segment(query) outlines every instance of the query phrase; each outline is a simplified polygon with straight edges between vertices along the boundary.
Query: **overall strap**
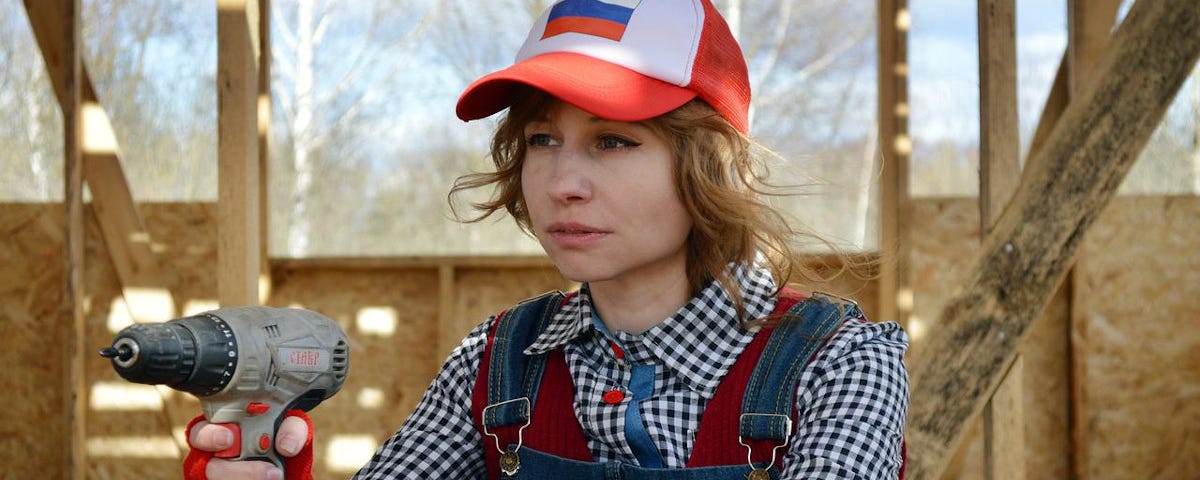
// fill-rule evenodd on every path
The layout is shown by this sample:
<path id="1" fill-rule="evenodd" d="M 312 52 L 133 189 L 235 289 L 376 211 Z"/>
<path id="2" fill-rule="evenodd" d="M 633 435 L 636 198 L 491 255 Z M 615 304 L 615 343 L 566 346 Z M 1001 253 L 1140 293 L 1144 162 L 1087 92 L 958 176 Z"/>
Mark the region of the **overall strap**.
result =
<path id="1" fill-rule="evenodd" d="M 846 317 L 861 316 L 858 305 L 851 301 L 820 293 L 815 293 L 791 307 L 780 321 L 776 323 L 747 384 L 738 423 L 739 442 L 749 450 L 751 457 L 758 448 L 770 448 L 770 463 L 775 463 L 776 451 L 787 444 L 793 431 L 793 414 L 796 391 L 801 373 L 828 339 L 832 337 Z"/>
<path id="2" fill-rule="evenodd" d="M 490 479 L 501 478 L 501 452 L 518 450 L 523 446 L 577 460 L 590 461 L 592 457 L 573 409 L 574 385 L 561 348 L 544 354 L 528 356 L 523 352 L 544 330 L 561 307 L 573 295 L 552 292 L 519 304 L 512 309 L 499 314 L 494 322 L 486 344 L 472 394 L 472 414 L 474 423 L 480 434 Z"/>
<path id="3" fill-rule="evenodd" d="M 546 355 L 526 356 L 524 351 L 547 326 L 566 298 L 562 293 L 555 291 L 520 303 L 510 310 L 502 313 L 497 317 L 493 332 L 486 348 L 490 351 L 487 376 L 486 405 L 482 413 L 482 423 L 486 430 L 505 426 L 528 425 L 536 400 L 537 392 L 545 365 Z"/>
<path id="4" fill-rule="evenodd" d="M 756 366 L 774 330 L 774 325 L 787 315 L 789 309 L 808 296 L 804 293 L 785 287 L 778 296 L 774 309 L 766 319 L 766 325 L 757 332 L 719 384 L 713 396 L 706 405 L 696 432 L 695 440 L 687 463 L 687 467 L 703 467 L 746 463 L 747 458 L 746 451 L 739 443 L 739 431 L 738 426 L 747 385 Z M 751 462 L 764 464 L 770 460 L 771 448 L 752 451 Z"/>

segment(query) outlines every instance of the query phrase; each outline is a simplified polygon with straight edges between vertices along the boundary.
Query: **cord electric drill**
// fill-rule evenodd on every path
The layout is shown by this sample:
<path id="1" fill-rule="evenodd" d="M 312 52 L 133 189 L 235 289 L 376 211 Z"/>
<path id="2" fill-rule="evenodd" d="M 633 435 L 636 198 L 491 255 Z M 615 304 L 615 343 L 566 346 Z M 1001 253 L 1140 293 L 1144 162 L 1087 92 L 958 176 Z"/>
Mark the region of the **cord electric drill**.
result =
<path id="1" fill-rule="evenodd" d="M 234 445 L 214 456 L 237 460 L 266 460 L 283 469 L 283 462 L 274 447 L 275 434 L 286 413 L 294 407 L 308 412 L 341 388 L 348 372 L 349 354 L 346 336 L 338 324 L 323 315 L 307 310 L 264 307 L 234 307 L 215 310 L 162 323 L 131 325 L 117 334 L 111 347 L 102 349 L 99 355 L 111 359 L 116 372 L 127 381 L 145 384 L 161 384 L 198 396 L 205 416 L 210 423 L 221 424 L 234 433 Z"/>

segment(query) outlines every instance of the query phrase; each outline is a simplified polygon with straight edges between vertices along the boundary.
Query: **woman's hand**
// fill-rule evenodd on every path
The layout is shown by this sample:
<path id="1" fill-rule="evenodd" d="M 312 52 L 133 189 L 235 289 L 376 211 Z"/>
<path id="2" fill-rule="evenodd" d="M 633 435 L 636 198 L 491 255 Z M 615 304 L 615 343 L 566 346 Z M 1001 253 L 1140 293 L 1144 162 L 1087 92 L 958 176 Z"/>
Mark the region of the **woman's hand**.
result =
<path id="1" fill-rule="evenodd" d="M 208 461 L 204 475 L 208 479 L 280 480 L 284 478 L 281 470 L 270 463 L 261 461 L 232 461 L 214 457 Z M 211 424 L 204 420 L 200 420 L 191 429 L 188 441 L 193 449 L 209 452 L 217 452 L 230 447 L 233 443 L 233 433 L 226 428 Z M 275 448 L 282 457 L 293 457 L 301 451 L 309 437 L 308 425 L 301 417 L 289 416 L 281 422 L 275 441 Z"/>

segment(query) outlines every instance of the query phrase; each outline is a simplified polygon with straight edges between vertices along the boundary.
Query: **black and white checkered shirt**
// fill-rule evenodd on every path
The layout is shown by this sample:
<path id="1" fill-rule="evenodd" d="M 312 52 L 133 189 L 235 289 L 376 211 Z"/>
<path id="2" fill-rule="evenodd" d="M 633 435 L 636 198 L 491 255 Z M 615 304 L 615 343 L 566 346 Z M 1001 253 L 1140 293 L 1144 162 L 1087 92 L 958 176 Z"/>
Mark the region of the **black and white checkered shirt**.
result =
<path id="1" fill-rule="evenodd" d="M 575 384 L 575 410 L 595 460 L 639 463 L 625 435 L 625 413 L 630 401 L 611 404 L 602 401 L 605 391 L 629 388 L 630 370 L 622 364 L 655 364 L 653 395 L 640 403 L 645 430 L 658 448 L 666 468 L 682 468 L 688 459 L 704 407 L 755 333 L 740 328 L 731 300 L 723 288 L 714 282 L 669 318 L 642 333 L 612 332 L 625 348 L 624 359 L 618 359 L 606 338 L 593 325 L 593 312 L 586 286 L 566 304 L 525 353 L 536 354 L 562 347 Z M 895 479 L 901 460 L 901 440 L 908 399 L 907 374 L 902 362 L 908 339 L 897 323 L 869 323 L 860 318 L 849 318 L 801 375 L 796 397 L 798 419 L 785 461 L 781 479 L 820 478 Z M 385 442 L 369 463 L 355 476 L 359 479 L 484 479 L 486 475 L 483 444 L 471 418 L 472 391 L 493 317 L 471 331 L 445 363 L 414 412 L 397 433 Z M 774 283 L 766 270 L 736 269 L 749 319 L 765 317 L 774 309 Z"/>

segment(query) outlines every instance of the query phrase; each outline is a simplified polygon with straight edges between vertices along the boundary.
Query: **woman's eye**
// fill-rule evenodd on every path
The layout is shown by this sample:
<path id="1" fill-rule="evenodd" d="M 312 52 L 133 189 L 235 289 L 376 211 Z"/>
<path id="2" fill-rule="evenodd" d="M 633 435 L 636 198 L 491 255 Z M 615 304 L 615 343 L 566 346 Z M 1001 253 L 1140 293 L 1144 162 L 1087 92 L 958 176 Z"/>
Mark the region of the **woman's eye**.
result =
<path id="1" fill-rule="evenodd" d="M 527 141 L 527 146 L 550 146 L 553 144 L 553 140 L 550 135 L 546 134 L 536 133 L 528 136 Z"/>
<path id="2" fill-rule="evenodd" d="M 599 147 L 602 149 L 613 149 L 625 147 L 635 147 L 641 144 L 618 137 L 612 136 L 605 136 L 600 138 Z"/>

